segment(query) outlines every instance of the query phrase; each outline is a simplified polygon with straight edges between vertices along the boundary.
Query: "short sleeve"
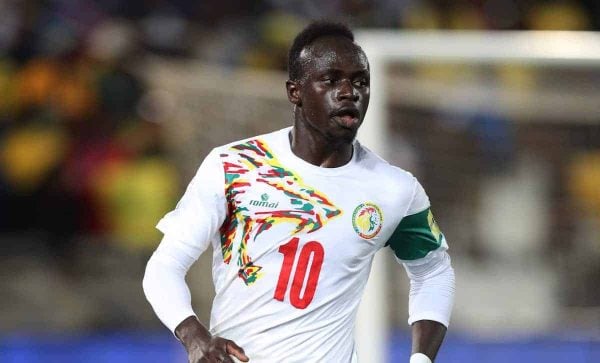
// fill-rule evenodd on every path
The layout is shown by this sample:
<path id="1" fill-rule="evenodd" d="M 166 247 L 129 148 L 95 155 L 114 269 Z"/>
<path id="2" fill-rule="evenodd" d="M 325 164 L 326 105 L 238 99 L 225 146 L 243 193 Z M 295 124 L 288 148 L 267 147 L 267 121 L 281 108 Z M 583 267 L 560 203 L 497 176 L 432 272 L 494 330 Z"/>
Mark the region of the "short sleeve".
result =
<path id="1" fill-rule="evenodd" d="M 406 261 L 411 261 L 423 258 L 433 251 L 440 250 L 444 250 L 448 248 L 444 235 L 439 228 L 431 210 L 430 202 L 428 197 L 420 183 L 415 178 L 415 184 L 413 193 L 413 197 L 407 209 L 406 215 L 402 219 L 394 231 L 387 243 L 392 249 L 399 260 Z"/>
<path id="2" fill-rule="evenodd" d="M 187 250 L 190 255 L 198 256 L 207 249 L 212 239 L 216 237 L 225 218 L 226 210 L 226 202 L 224 194 L 224 172 L 218 153 L 214 149 L 204 160 L 174 210 L 166 214 L 156 226 L 168 239 L 177 241 L 183 249 Z"/>

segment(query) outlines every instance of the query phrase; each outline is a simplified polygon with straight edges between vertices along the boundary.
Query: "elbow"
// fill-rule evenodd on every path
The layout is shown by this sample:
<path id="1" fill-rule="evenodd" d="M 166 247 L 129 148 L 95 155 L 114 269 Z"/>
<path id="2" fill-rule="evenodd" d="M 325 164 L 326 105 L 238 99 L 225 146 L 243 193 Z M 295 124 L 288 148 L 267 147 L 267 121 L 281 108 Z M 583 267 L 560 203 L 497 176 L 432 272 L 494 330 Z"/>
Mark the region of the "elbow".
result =
<path id="1" fill-rule="evenodd" d="M 154 254 L 149 260 L 146 265 L 145 271 L 142 280 L 142 287 L 147 300 L 151 302 L 151 298 L 154 284 L 152 283 L 155 279 L 156 273 L 156 261 L 154 261 Z"/>
<path id="2" fill-rule="evenodd" d="M 451 264 L 449 256 L 445 254 L 444 258 L 437 263 L 433 264 L 424 270 L 417 273 L 409 274 L 410 282 L 410 292 L 411 296 L 417 295 L 432 289 L 449 299 L 453 299 L 456 287 L 456 278 L 454 270 Z"/>
<path id="3" fill-rule="evenodd" d="M 147 263 L 142 281 L 142 287 L 147 300 L 151 303 L 156 299 L 160 299 L 164 292 L 165 284 L 179 283 L 181 281 L 185 282 L 185 275 L 187 270 L 167 255 L 155 252 L 150 258 Z"/>
<path id="4" fill-rule="evenodd" d="M 447 276 L 451 275 L 454 280 L 454 271 L 452 266 L 450 257 L 447 252 L 442 252 L 437 254 L 424 264 L 414 265 L 404 265 L 411 283 L 422 283 L 438 276 Z"/>
<path id="5" fill-rule="evenodd" d="M 150 282 L 149 265 L 149 261 L 146 266 L 146 267 L 143 278 L 142 279 L 142 287 L 147 300 L 148 300 L 148 298 L 150 287 Z"/>

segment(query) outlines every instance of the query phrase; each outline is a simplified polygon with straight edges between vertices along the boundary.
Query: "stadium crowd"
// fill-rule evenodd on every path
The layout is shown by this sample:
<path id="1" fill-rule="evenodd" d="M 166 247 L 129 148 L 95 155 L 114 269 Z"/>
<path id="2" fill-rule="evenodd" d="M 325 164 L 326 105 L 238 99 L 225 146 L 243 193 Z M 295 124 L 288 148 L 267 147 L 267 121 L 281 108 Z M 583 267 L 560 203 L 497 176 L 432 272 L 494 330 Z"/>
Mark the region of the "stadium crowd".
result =
<path id="1" fill-rule="evenodd" d="M 330 17 L 348 20 L 356 27 L 383 27 L 401 29 L 600 30 L 600 4 L 596 1 L 511 1 L 489 0 L 453 1 L 438 0 L 310 1 L 190 1 L 58 0 L 32 1 L 0 0 L 0 220 L 0 290 L 4 292 L 0 304 L 0 330 L 111 327 L 159 324 L 150 313 L 137 311 L 146 305 L 139 293 L 139 278 L 143 264 L 161 236 L 154 228 L 156 221 L 173 206 L 184 184 L 164 142 L 164 123 L 139 67 L 147 57 L 185 57 L 232 67 L 249 67 L 284 70 L 290 38 L 311 18 Z M 578 195 L 595 209 L 600 201 L 592 186 L 574 183 Z M 128 276 L 133 278 L 116 283 L 120 292 L 135 291 L 139 298 L 108 297 L 116 285 L 107 283 L 111 276 Z M 574 166 L 576 172 L 587 173 L 589 163 L 600 166 L 597 158 L 587 157 Z M 68 312 L 61 314 L 45 305 L 56 296 Z"/>

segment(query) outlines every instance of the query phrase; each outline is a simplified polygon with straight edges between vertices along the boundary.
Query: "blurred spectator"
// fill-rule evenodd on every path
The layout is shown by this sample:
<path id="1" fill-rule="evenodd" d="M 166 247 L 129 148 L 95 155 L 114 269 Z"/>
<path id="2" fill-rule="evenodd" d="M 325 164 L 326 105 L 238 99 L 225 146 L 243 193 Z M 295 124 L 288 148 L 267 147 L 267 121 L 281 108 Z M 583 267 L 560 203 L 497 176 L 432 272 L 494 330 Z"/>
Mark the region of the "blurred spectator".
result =
<path id="1" fill-rule="evenodd" d="M 130 130 L 124 130 L 118 138 L 129 152 L 129 158 L 111 160 L 106 163 L 96 170 L 93 180 L 93 192 L 103 219 L 107 224 L 111 239 L 123 246 L 130 249 L 138 249 L 148 253 L 152 251 L 161 237 L 160 232 L 153 227 L 164 213 L 172 208 L 173 202 L 179 196 L 177 171 L 174 166 L 162 157 L 162 150 L 158 134 L 159 130 L 157 125 L 146 122 L 135 124 Z"/>
<path id="2" fill-rule="evenodd" d="M 570 178 L 569 183 L 570 190 L 576 201 L 582 208 L 595 218 L 600 230 L 600 150 L 590 152 L 582 153 L 573 159 L 569 169 L 569 174 Z M 600 244 L 596 247 L 600 248 Z M 600 240 L 596 241 L 600 243 Z"/>
<path id="3" fill-rule="evenodd" d="M 540 2 L 533 5 L 527 15 L 527 22 L 531 29 L 540 30 L 590 30 L 590 21 L 582 5 L 576 1 L 562 0 L 557 1 Z"/>
<path id="4" fill-rule="evenodd" d="M 151 201 L 151 207 L 137 209 L 152 214 L 149 218 L 138 218 L 145 224 L 137 238 L 147 243 L 152 239 L 146 231 L 152 228 L 156 218 L 170 207 L 177 184 L 172 167 L 168 165 L 161 147 L 160 126 L 139 120 L 136 107 L 144 92 L 143 82 L 132 72 L 139 40 L 135 24 L 125 19 L 108 19 L 94 1 L 83 1 L 73 5 L 66 1 L 29 2 L 21 10 L 15 6 L 16 2 L 8 1 L 0 4 L 13 18 L 4 25 L 0 45 L 2 50 L 11 56 L 0 59 L 0 88 L 4 91 L 0 104 L 1 133 L 0 144 L 1 199 L 4 203 L 2 230 L 11 233 L 22 231 L 35 232 L 37 241 L 50 248 L 50 255 L 67 256 L 75 237 L 81 235 L 118 236 L 117 241 L 126 238 L 116 231 L 124 230 L 121 209 L 109 200 L 115 199 L 114 186 L 106 180 L 115 180 L 115 165 L 119 165 L 120 176 L 129 175 L 127 182 L 137 185 L 128 193 L 134 197 L 136 191 L 155 191 L 160 188 L 154 201 L 147 193 L 140 199 Z M 150 130 L 136 133 L 130 130 Z"/>
<path id="5" fill-rule="evenodd" d="M 266 0 L 243 2 L 227 0 L 194 2 L 182 0 L 83 0 L 79 1 L 57 0 L 34 1 L 0 0 L 0 200 L 0 246 L 5 253 L 0 257 L 0 270 L 10 258 L 26 255 L 43 260 L 40 276 L 51 273 L 53 261 L 73 273 L 67 286 L 74 297 L 80 274 L 95 276 L 92 267 L 76 259 L 81 251 L 105 251 L 109 261 L 121 252 L 129 261 L 149 253 L 161 237 L 154 225 L 181 193 L 179 175 L 165 148 L 161 114 L 153 111 L 152 101 L 140 70 L 145 59 L 153 56 L 195 58 L 208 63 L 285 70 L 288 45 L 293 35 L 310 19 L 325 16 L 348 20 L 355 26 L 421 29 L 599 29 L 600 8 L 597 1 L 542 1 L 460 0 L 297 1 Z M 483 114 L 473 118 L 472 130 L 477 142 L 433 134 L 430 139 L 469 154 L 474 145 L 483 151 L 486 165 L 503 166 L 513 157 L 514 134 L 503 119 Z M 592 213 L 600 216 L 598 157 L 591 154 L 573 161 L 573 179 L 570 184 L 574 198 Z M 457 177 L 452 167 L 429 178 L 431 183 L 465 193 L 473 188 L 469 176 L 481 171 L 476 163 L 456 169 L 465 175 Z M 475 79 L 481 75 L 463 65 L 451 67 L 428 66 L 416 69 L 419 74 L 442 81 L 462 77 Z M 435 156 L 420 153 L 414 145 L 397 146 L 402 163 L 423 168 L 423 161 Z M 516 82 L 528 87 L 537 80 L 528 70 L 504 72 L 505 82 Z M 112 300 L 114 315 L 105 317 L 103 312 L 97 312 L 92 324 L 118 323 L 122 309 Z M 447 187 L 447 180 L 460 181 L 465 183 Z M 116 264 L 108 261 L 106 269 L 113 271 Z M 72 296 L 71 306 L 77 306 L 78 300 Z M 98 265 L 107 262 L 95 255 Z M 105 276 L 99 272 L 96 277 L 101 281 Z M 9 281 L 4 274 L 0 280 Z"/>

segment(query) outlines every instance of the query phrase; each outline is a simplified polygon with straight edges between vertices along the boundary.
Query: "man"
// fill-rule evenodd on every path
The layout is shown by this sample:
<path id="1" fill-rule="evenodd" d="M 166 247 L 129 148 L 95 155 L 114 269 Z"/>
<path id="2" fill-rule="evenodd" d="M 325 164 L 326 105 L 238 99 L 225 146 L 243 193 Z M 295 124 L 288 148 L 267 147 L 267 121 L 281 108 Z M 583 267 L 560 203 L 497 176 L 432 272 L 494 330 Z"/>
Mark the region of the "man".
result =
<path id="1" fill-rule="evenodd" d="M 449 321 L 454 291 L 454 277 L 444 238 L 431 214 L 429 201 L 422 187 L 410 173 L 390 165 L 360 144 L 355 137 L 366 113 L 369 100 L 369 65 L 365 54 L 353 40 L 353 33 L 343 25 L 319 21 L 310 25 L 296 37 L 289 54 L 289 79 L 286 84 L 288 98 L 294 106 L 293 127 L 215 148 L 205 159 L 175 210 L 167 214 L 157 226 L 164 234 L 164 239 L 148 263 L 144 283 L 145 293 L 158 316 L 175 334 L 186 348 L 190 362 L 233 362 L 232 356 L 244 362 L 352 362 L 357 361 L 353 335 L 356 313 L 369 273 L 374 254 L 385 246 L 390 246 L 399 261 L 404 264 L 411 281 L 409 319 L 413 333 L 412 362 L 430 362 L 435 358 Z M 213 247 L 213 277 L 216 293 L 211 313 L 210 330 L 198 323 L 190 304 L 190 294 L 184 279 L 187 270 L 211 243 Z"/>

